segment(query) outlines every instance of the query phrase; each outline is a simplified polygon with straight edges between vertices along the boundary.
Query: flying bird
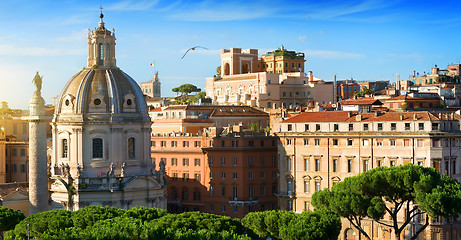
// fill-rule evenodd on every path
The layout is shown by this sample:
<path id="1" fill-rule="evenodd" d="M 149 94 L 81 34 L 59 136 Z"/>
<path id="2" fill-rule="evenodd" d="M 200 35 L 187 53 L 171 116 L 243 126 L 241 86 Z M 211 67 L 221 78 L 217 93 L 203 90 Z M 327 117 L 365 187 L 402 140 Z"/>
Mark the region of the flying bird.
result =
<path id="1" fill-rule="evenodd" d="M 194 46 L 196 47 L 189 48 L 184 54 L 181 59 L 183 59 L 190 50 L 195 50 L 197 48 L 202 48 L 207 50 L 209 49 L 201 46 Z"/>

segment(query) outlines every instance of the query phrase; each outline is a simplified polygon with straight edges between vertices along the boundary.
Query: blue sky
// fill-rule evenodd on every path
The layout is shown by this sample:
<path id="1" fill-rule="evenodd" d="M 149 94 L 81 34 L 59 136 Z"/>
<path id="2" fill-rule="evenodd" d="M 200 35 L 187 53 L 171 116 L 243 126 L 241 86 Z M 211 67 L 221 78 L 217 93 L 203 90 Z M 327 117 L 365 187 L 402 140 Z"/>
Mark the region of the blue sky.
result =
<path id="1" fill-rule="evenodd" d="M 57 96 L 67 81 L 87 64 L 87 31 L 96 27 L 99 20 L 99 6 L 103 5 L 104 20 L 108 29 L 115 28 L 117 40 L 116 51 L 117 65 L 139 83 L 150 80 L 152 76 L 151 70 L 158 71 L 162 86 L 162 96 L 173 96 L 171 89 L 184 83 L 192 83 L 204 89 L 205 78 L 213 75 L 220 62 L 219 49 L 234 47 L 259 49 L 260 54 L 279 48 L 282 44 L 288 49 L 306 53 L 306 68 L 313 71 L 315 76 L 331 81 L 335 73 L 339 79 L 374 80 L 395 80 L 397 72 L 402 79 L 407 79 L 413 70 L 422 73 L 437 64 L 442 69 L 448 64 L 461 62 L 460 44 L 461 2 L 456 1 L 338 0 L 294 1 L 215 1 L 211 0 L 181 1 L 170 0 L 166 1 L 123 0 L 117 1 L 92 1 L 74 0 L 50 1 L 1 0 L 0 5 L 0 100 L 9 102 L 10 107 L 26 109 L 34 88 L 31 82 L 37 70 L 44 76 L 43 93 L 46 103 L 53 103 L 52 97 Z M 185 50 L 198 44 L 210 49 L 191 51 L 181 60 Z M 157 62 L 154 70 L 149 64 L 153 61 Z"/>

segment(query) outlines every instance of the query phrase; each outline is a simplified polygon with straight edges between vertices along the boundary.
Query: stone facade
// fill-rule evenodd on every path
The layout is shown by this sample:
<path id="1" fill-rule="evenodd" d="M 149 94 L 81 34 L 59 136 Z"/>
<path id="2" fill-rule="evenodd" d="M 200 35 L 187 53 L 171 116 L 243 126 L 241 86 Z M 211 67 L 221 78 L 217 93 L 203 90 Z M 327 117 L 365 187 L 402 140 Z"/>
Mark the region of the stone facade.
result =
<path id="1" fill-rule="evenodd" d="M 134 206 L 158 207 L 166 210 L 166 186 L 165 171 L 161 164 L 158 169 L 153 166 L 150 155 L 150 120 L 147 107 L 141 89 L 134 80 L 115 65 L 115 34 L 104 27 L 103 14 L 98 27 L 89 33 L 88 37 L 89 49 L 88 66 L 82 70 L 69 80 L 58 99 L 52 124 L 53 144 L 53 152 L 50 166 L 52 207 L 74 210 L 91 205 L 111 206 L 127 209 Z"/>
<path id="2" fill-rule="evenodd" d="M 302 113 L 286 120 L 281 123 L 279 150 L 279 202 L 281 210 L 291 210 L 298 213 L 308 210 L 312 210 L 311 197 L 314 192 L 330 187 L 347 177 L 356 175 L 375 167 L 384 166 L 394 166 L 409 163 L 435 168 L 441 173 L 449 176 L 457 180 L 461 180 L 461 171 L 459 160 L 461 156 L 460 127 L 460 116 L 456 114 L 421 112 L 385 112 L 363 113 L 336 111 L 338 112 L 314 112 Z M 444 239 L 443 234 L 452 227 L 455 235 L 454 239 L 461 239 L 461 225 L 457 222 L 450 224 L 441 219 L 433 219 L 431 224 L 420 239 Z M 368 222 L 365 228 L 373 239 L 391 239 L 389 230 L 376 223 Z M 358 231 L 351 227 L 347 220 L 343 220 L 343 228 L 339 239 L 354 239 L 347 236 L 358 236 Z M 413 231 L 422 225 L 422 221 L 415 221 Z M 402 235 L 407 237 L 411 230 L 406 230 Z M 404 216 L 399 216 L 399 220 L 403 220 Z"/>

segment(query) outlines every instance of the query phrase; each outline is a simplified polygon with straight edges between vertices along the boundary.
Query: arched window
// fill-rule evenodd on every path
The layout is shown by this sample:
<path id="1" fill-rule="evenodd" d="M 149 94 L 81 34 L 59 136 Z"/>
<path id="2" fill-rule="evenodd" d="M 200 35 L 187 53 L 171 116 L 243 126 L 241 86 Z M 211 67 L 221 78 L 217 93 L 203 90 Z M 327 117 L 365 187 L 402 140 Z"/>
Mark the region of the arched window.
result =
<path id="1" fill-rule="evenodd" d="M 103 44 L 99 44 L 99 58 L 102 62 L 103 58 L 103 52 L 104 54 L 103 50 L 103 46 L 104 48 Z"/>
<path id="2" fill-rule="evenodd" d="M 136 157 L 135 154 L 135 139 L 134 137 L 130 137 L 128 140 L 128 156 L 131 160 L 132 159 Z"/>
<path id="3" fill-rule="evenodd" d="M 92 153 L 93 158 L 103 158 L 103 139 L 101 138 L 93 138 L 92 141 L 92 145 L 93 155 Z"/>
<path id="4" fill-rule="evenodd" d="M 224 64 L 223 75 L 230 75 L 230 67 L 229 63 L 226 63 Z"/>
<path id="5" fill-rule="evenodd" d="M 68 140 L 66 139 L 62 139 L 62 158 L 68 158 Z"/>
<path id="6" fill-rule="evenodd" d="M 108 44 L 106 44 L 106 59 L 110 59 L 110 45 Z"/>

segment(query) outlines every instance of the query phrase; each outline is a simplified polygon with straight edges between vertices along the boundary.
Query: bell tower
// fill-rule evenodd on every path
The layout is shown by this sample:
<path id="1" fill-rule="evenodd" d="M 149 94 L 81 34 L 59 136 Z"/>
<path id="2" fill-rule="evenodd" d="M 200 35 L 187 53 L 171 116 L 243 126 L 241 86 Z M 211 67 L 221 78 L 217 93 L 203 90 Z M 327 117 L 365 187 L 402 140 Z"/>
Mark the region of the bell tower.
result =
<path id="1" fill-rule="evenodd" d="M 116 67 L 115 48 L 115 31 L 113 28 L 112 32 L 106 29 L 103 19 L 104 15 L 102 12 L 103 7 L 100 7 L 101 11 L 100 16 L 100 21 L 97 28 L 92 31 L 88 28 L 88 63 L 87 67 L 91 67 L 95 65 L 99 67 Z"/>

